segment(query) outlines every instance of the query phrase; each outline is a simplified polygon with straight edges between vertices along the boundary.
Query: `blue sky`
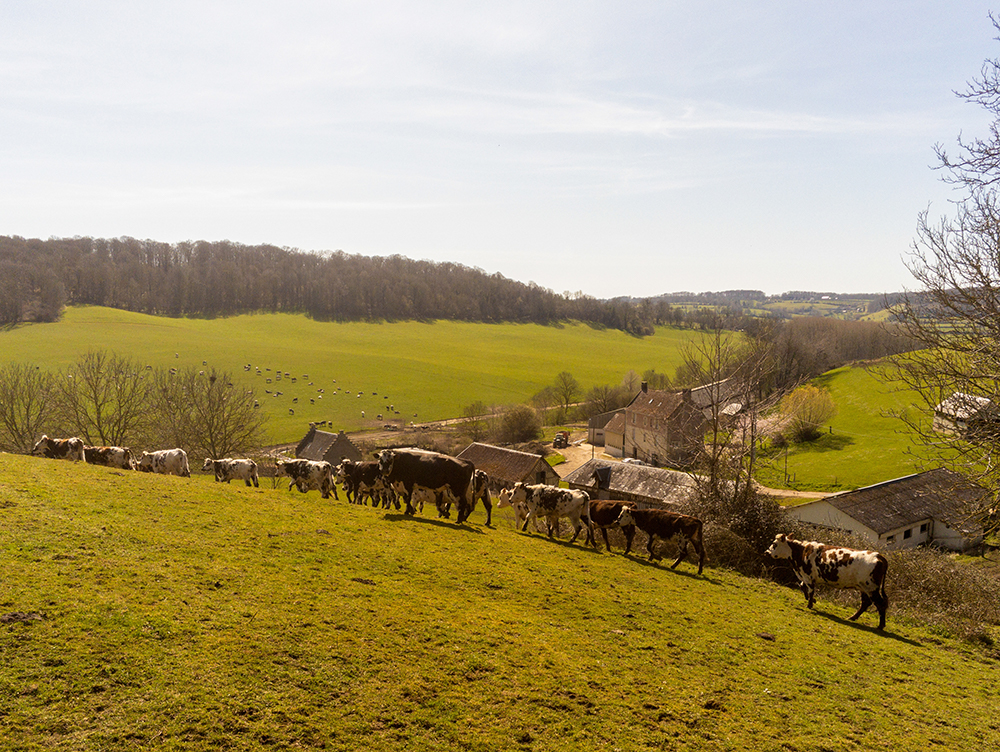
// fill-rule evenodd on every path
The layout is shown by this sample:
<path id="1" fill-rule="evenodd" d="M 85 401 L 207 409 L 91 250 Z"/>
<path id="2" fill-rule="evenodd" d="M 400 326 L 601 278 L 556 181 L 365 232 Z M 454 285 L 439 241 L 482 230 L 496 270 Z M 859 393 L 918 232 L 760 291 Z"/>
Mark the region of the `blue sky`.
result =
<path id="1" fill-rule="evenodd" d="M 967 1 L 849 2 L 394 2 L 54 2 L 13 0 L 0 7 L 0 234 L 31 237 L 128 236 L 172 242 L 201 239 L 457 262 L 556 290 L 603 297 L 740 288 L 880 293 L 914 286 L 903 264 L 920 211 L 946 212 L 953 193 L 933 170 L 933 145 L 985 132 L 985 114 L 954 96 L 990 57 L 1000 56 L 987 4 Z"/>

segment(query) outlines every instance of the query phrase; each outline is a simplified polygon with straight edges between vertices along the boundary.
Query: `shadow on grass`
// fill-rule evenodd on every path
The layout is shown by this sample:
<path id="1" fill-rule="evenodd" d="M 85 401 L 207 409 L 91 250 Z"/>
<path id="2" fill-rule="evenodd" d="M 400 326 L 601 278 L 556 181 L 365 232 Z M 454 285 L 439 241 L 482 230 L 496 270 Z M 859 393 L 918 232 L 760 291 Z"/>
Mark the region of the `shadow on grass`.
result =
<path id="1" fill-rule="evenodd" d="M 406 521 L 410 521 L 443 528 L 481 535 L 485 535 L 484 531 L 475 527 L 471 527 L 469 523 L 460 523 L 453 522 L 447 519 L 421 517 L 414 515 L 407 515 L 404 513 L 388 513 L 384 515 L 384 519 L 395 522 Z"/>
<path id="2" fill-rule="evenodd" d="M 553 544 L 585 551 L 589 553 L 602 553 L 603 549 L 593 547 L 587 541 L 580 538 L 572 542 L 568 539 L 564 539 L 556 537 L 549 538 L 543 533 L 533 533 L 530 531 L 519 531 L 528 536 L 546 540 Z M 581 532 L 581 536 L 586 534 Z"/>
<path id="3" fill-rule="evenodd" d="M 860 620 L 871 616 L 870 611 L 859 617 L 859 621 L 852 621 L 846 618 L 814 608 L 812 611 L 815 615 L 854 629 L 879 635 L 915 647 L 924 647 L 921 642 L 890 632 L 888 623 L 885 630 L 878 630 L 876 625 L 867 623 L 861 623 Z M 877 619 L 877 610 L 874 618 Z"/>
<path id="4" fill-rule="evenodd" d="M 812 441 L 803 442 L 795 445 L 795 450 L 796 454 L 815 453 L 819 453 L 842 450 L 856 443 L 853 437 L 842 434 L 834 434 L 826 433 Z"/>
<path id="5" fill-rule="evenodd" d="M 665 557 L 661 560 L 654 560 L 650 561 L 647 554 L 643 553 L 640 554 L 633 551 L 624 556 L 640 565 L 671 572 L 677 575 L 687 577 L 694 579 L 703 579 L 713 584 L 721 584 L 707 575 L 708 571 L 703 570 L 702 575 L 697 573 L 697 563 L 684 559 L 678 564 L 677 568 L 671 569 L 671 565 L 675 557 Z M 694 569 L 683 568 L 685 564 L 692 565 Z"/>

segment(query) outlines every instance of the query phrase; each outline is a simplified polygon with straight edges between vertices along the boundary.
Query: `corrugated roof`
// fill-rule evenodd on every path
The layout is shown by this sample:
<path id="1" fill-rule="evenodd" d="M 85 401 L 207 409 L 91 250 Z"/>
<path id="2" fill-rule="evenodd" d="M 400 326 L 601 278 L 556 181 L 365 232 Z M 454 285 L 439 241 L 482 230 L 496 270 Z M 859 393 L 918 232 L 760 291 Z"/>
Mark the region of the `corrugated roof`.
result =
<path id="1" fill-rule="evenodd" d="M 697 492 L 696 486 L 688 474 L 670 470 L 645 466 L 634 463 L 626 463 L 594 458 L 563 478 L 566 483 L 572 485 L 595 487 L 614 493 L 624 493 L 674 504 L 678 504 L 694 499 Z"/>
<path id="2" fill-rule="evenodd" d="M 478 470 L 483 470 L 493 480 L 515 482 L 524 480 L 539 470 L 550 472 L 558 479 L 558 474 L 545 462 L 544 458 L 538 455 L 502 447 L 474 442 L 457 456 L 472 462 Z"/>
<path id="3" fill-rule="evenodd" d="M 908 526 L 925 519 L 939 519 L 953 529 L 977 535 L 979 526 L 969 518 L 969 509 L 978 506 L 988 493 L 986 489 L 945 468 L 933 470 L 896 479 L 828 497 L 824 500 L 880 535 Z"/>

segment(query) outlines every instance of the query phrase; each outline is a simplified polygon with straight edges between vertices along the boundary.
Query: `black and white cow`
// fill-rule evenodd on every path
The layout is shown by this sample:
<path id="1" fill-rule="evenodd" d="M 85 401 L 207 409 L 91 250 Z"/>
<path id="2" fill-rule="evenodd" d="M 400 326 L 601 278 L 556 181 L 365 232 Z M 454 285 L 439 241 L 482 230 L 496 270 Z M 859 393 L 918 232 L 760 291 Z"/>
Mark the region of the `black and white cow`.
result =
<path id="1" fill-rule="evenodd" d="M 475 500 L 474 465 L 469 461 L 437 453 L 413 449 L 387 449 L 378 454 L 379 469 L 388 486 L 406 502 L 406 514 L 411 515 L 417 513 L 411 499 L 415 488 L 422 488 L 435 493 L 439 508 L 441 504 L 455 503 L 458 509 L 457 522 L 461 523 L 468 519 L 474 508 Z"/>
<path id="2" fill-rule="evenodd" d="M 861 606 L 850 619 L 855 621 L 874 603 L 879 615 L 879 630 L 884 630 L 888 603 L 885 587 L 888 564 L 886 557 L 879 552 L 832 546 L 812 541 L 800 541 L 779 533 L 765 554 L 775 559 L 789 560 L 807 600 L 807 608 L 814 606 L 816 584 L 821 583 L 842 589 L 857 589 L 861 595 Z"/>
<path id="3" fill-rule="evenodd" d="M 191 477 L 186 453 L 180 448 L 148 452 L 144 451 L 136 465 L 136 469 L 143 472 L 150 472 L 162 474 L 171 474 L 183 477 Z"/>
<path id="4" fill-rule="evenodd" d="M 332 490 L 334 497 L 339 500 L 333 474 L 333 469 L 331 463 L 324 461 L 313 461 L 305 459 L 296 459 L 292 460 L 277 460 L 276 464 L 277 474 L 290 477 L 289 490 L 295 485 L 302 494 L 312 489 L 320 490 L 323 499 L 329 498 Z"/>
<path id="5" fill-rule="evenodd" d="M 557 527 L 559 518 L 564 517 L 569 519 L 574 528 L 574 534 L 570 541 L 574 543 L 582 529 L 586 528 L 587 534 L 586 540 L 596 547 L 590 515 L 590 497 L 586 491 L 574 489 L 563 489 L 545 484 L 526 484 L 517 481 L 513 488 L 501 494 L 516 509 L 523 504 L 523 512 L 518 515 L 523 521 L 520 530 L 525 531 L 530 520 L 544 517 L 547 524 L 549 537 L 553 537 L 553 529 Z"/>
<path id="6" fill-rule="evenodd" d="M 703 522 L 695 517 L 661 509 L 641 509 L 626 505 L 621 512 L 617 521 L 623 528 L 627 525 L 635 525 L 648 535 L 647 549 L 650 560 L 661 560 L 661 556 L 655 552 L 654 543 L 657 537 L 667 540 L 675 537 L 679 538 L 679 555 L 670 568 L 676 568 L 686 555 L 688 546 L 692 544 L 699 556 L 698 574 L 702 573 L 705 560 L 705 551 L 703 539 Z"/>
<path id="7" fill-rule="evenodd" d="M 257 464 L 252 459 L 241 459 L 225 458 L 217 460 L 206 458 L 202 468 L 203 472 L 213 472 L 216 482 L 224 482 L 228 484 L 233 479 L 244 481 L 246 486 L 259 487 L 259 480 Z"/>
<path id="8" fill-rule="evenodd" d="M 135 470 L 135 460 L 130 448 L 113 446 L 83 446 L 87 464 L 102 465 L 127 470 Z"/>
<path id="9" fill-rule="evenodd" d="M 385 506 L 385 489 L 379 469 L 378 462 L 374 461 L 355 462 L 345 457 L 335 469 L 336 476 L 344 488 L 346 497 L 349 502 L 355 504 L 364 504 L 369 498 L 373 507 L 378 506 L 380 502 Z"/>
<path id="10" fill-rule="evenodd" d="M 53 439 L 43 435 L 33 448 L 30 455 L 44 457 L 52 459 L 65 459 L 86 462 L 83 440 L 75 437 L 64 439 Z"/>

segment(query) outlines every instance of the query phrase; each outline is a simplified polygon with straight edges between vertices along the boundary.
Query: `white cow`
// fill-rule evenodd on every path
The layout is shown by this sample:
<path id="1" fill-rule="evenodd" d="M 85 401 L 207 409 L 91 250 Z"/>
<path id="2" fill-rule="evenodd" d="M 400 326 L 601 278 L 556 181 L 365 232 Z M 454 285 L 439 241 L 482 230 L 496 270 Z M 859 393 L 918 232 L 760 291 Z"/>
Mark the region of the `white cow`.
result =
<path id="1" fill-rule="evenodd" d="M 136 469 L 143 472 L 151 472 L 163 474 L 171 474 L 183 477 L 191 477 L 186 453 L 180 448 L 171 449 L 149 452 L 143 451 Z"/>
<path id="2" fill-rule="evenodd" d="M 85 462 L 84 443 L 82 439 L 76 437 L 65 439 L 52 439 L 43 434 L 41 438 L 34 446 L 31 452 L 32 455 L 55 459 L 67 459 Z"/>
<path id="3" fill-rule="evenodd" d="M 238 459 L 226 458 L 218 460 L 206 458 L 202 470 L 206 472 L 214 472 L 216 482 L 229 482 L 234 479 L 244 481 L 246 486 L 259 487 L 257 464 L 251 459 Z"/>
<path id="4" fill-rule="evenodd" d="M 292 460 L 277 460 L 276 465 L 277 474 L 290 477 L 289 490 L 295 485 L 302 494 L 311 489 L 320 490 L 322 498 L 329 498 L 332 490 L 334 497 L 339 500 L 333 474 L 333 468 L 330 462 L 322 461 L 314 461 L 303 459 L 296 459 Z"/>
<path id="5" fill-rule="evenodd" d="M 550 539 L 554 529 L 558 529 L 558 518 L 565 517 L 571 521 L 575 531 L 570 543 L 574 542 L 583 528 L 587 529 L 587 541 L 596 547 L 589 510 L 590 498 L 586 491 L 574 489 L 564 489 L 544 484 L 526 484 L 518 481 L 509 492 L 501 494 L 501 503 L 497 505 L 502 507 L 504 495 L 515 509 L 524 504 L 522 531 L 527 529 L 528 520 L 545 517 Z M 519 510 L 518 516 L 520 521 L 522 516 Z"/>

